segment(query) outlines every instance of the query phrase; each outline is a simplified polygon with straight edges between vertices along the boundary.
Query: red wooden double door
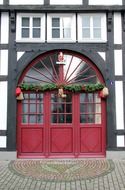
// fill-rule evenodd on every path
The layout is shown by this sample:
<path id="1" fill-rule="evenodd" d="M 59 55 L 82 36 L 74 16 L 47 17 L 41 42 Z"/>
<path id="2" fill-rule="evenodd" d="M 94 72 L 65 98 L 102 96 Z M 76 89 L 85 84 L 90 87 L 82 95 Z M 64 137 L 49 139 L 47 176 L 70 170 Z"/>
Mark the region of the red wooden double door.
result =
<path id="1" fill-rule="evenodd" d="M 18 101 L 17 128 L 17 149 L 18 157 L 27 158 L 34 157 L 32 158 L 46 157 L 44 158 L 53 157 L 83 157 L 88 156 L 92 157 L 97 156 L 105 156 L 105 141 L 106 137 L 105 130 L 105 101 L 100 98 L 97 92 L 90 93 L 84 92 L 79 92 L 65 91 L 66 97 L 64 98 L 58 96 L 58 90 L 41 92 L 34 91 L 30 90 L 23 90 L 24 100 Z M 54 51 L 43 55 L 38 56 L 35 60 L 33 60 L 25 70 L 20 78 L 19 83 L 26 83 L 31 86 L 36 85 L 41 85 L 54 84 L 58 85 L 62 84 L 66 86 L 71 85 L 75 85 L 94 84 L 104 82 L 103 78 L 98 70 L 92 62 L 84 56 L 68 51 L 63 50 L 63 55 L 65 64 L 62 65 L 58 60 L 58 51 Z"/>
<path id="2" fill-rule="evenodd" d="M 18 115 L 18 157 L 35 157 L 33 158 L 41 157 L 71 157 L 94 156 L 105 156 L 105 128 L 104 126 L 105 120 L 103 104 L 97 93 L 81 93 L 77 94 L 73 93 L 68 93 L 66 99 L 59 98 L 57 92 L 35 93 L 29 93 L 25 92 L 24 95 L 25 99 L 21 102 L 19 102 L 18 107 L 19 114 Z"/>

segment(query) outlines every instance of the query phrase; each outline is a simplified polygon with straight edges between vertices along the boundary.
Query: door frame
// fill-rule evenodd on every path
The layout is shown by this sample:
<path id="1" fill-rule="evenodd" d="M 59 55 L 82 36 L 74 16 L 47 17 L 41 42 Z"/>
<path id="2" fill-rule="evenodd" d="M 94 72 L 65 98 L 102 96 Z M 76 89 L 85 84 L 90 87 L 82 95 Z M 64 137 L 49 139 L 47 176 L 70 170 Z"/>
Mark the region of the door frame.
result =
<path id="1" fill-rule="evenodd" d="M 105 156 L 106 148 L 106 104 L 105 100 L 102 99 L 102 105 L 104 112 L 104 117 L 102 117 L 102 120 L 104 124 L 103 131 L 104 137 L 103 135 L 102 143 L 104 148 L 103 149 L 102 153 L 100 154 L 94 155 L 90 153 L 89 155 L 84 153 L 85 154 L 82 154 L 78 157 L 94 157 L 98 156 L 103 157 Z M 67 53 L 68 52 L 71 56 L 72 54 L 77 55 L 81 58 L 83 58 L 84 61 L 87 61 L 87 63 L 91 64 L 93 68 L 94 68 L 98 75 L 102 82 L 103 81 L 104 83 L 104 80 L 101 73 L 91 61 L 82 55 L 80 55 L 75 52 L 74 53 L 67 50 L 63 51 Z M 29 65 L 23 72 L 19 80 L 19 84 L 22 81 L 26 73 L 31 66 L 39 60 L 42 56 L 44 57 L 49 53 L 45 54 L 39 56 L 29 64 Z M 20 148 L 21 151 L 20 142 L 19 144 L 20 135 L 18 133 L 18 124 L 20 121 L 20 117 L 18 118 L 17 116 L 17 149 L 18 153 Z M 21 102 L 18 102 L 17 109 L 18 109 L 17 114 L 17 115 L 21 114 L 19 113 L 20 111 L 20 106 Z M 42 153 L 41 155 L 36 154 L 35 158 L 40 157 L 44 157 Z M 76 102 L 78 101 L 74 101 L 74 108 L 75 110 L 77 104 Z M 77 98 L 77 94 L 74 94 L 74 98 L 78 99 Z M 45 114 L 49 114 L 47 112 L 47 109 L 45 109 Z M 79 139 L 79 136 L 78 133 L 76 139 Z M 49 104 L 48 100 L 47 102 L 46 100 L 46 104 Z M 74 150 L 79 149 L 75 147 Z M 19 157 L 21 158 L 23 156 L 19 156 L 19 153 L 18 156 Z M 30 155 L 30 157 L 35 157 L 31 155 Z M 55 52 L 56 51 L 52 51 L 51 53 Z M 45 121 L 48 122 L 49 122 L 49 120 Z M 48 147 L 49 150 L 49 145 L 47 145 Z M 47 157 L 48 157 L 47 153 L 46 156 Z M 47 132 L 46 132 L 47 134 L 49 133 Z M 78 156 L 76 155 L 75 155 L 76 157 Z M 76 132 L 77 134 L 77 129 Z M 47 125 L 49 125 L 48 123 Z M 25 157 L 24 155 L 23 157 Z M 65 155 L 64 157 L 66 157 Z M 43 133 L 44 135 L 44 132 Z M 27 158 L 27 155 L 26 156 Z"/>

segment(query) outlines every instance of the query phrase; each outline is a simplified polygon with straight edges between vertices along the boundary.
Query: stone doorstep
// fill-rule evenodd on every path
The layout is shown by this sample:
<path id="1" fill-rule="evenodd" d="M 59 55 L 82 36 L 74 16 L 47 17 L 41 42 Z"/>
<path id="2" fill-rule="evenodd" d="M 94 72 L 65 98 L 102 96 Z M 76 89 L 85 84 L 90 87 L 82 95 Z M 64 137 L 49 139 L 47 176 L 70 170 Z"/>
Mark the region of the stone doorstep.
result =
<path id="1" fill-rule="evenodd" d="M 125 151 L 106 151 L 106 159 L 125 159 Z M 0 151 L 0 160 L 16 160 L 17 158 L 17 154 L 18 153 L 14 152 Z M 80 159 L 82 159 L 81 157 Z"/>

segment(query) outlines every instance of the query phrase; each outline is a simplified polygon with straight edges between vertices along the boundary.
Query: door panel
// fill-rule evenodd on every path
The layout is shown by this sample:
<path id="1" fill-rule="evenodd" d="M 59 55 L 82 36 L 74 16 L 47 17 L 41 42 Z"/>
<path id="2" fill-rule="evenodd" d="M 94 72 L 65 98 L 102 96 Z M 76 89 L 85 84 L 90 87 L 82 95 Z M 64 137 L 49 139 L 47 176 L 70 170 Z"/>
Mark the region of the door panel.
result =
<path id="1" fill-rule="evenodd" d="M 51 93 L 50 98 L 51 99 L 50 103 L 51 111 L 50 115 L 51 119 L 50 130 L 50 155 L 53 155 L 53 153 L 57 153 L 61 155 L 63 155 L 66 153 L 72 153 L 73 155 L 73 143 L 74 145 L 73 138 L 73 132 L 72 117 L 73 113 L 72 106 L 72 93 L 67 93 L 67 94 L 66 98 L 62 98 L 58 97 L 58 93 L 56 91 L 55 93 Z"/>
<path id="2" fill-rule="evenodd" d="M 24 100 L 18 102 L 18 123 L 17 121 L 18 127 L 17 131 L 18 133 L 17 137 L 18 149 L 18 157 L 23 155 L 27 157 L 28 155 L 39 154 L 43 154 L 44 150 L 44 141 L 45 137 L 44 132 L 45 134 L 44 125 L 44 105 L 44 97 L 43 93 L 29 92 L 24 92 Z"/>
<path id="3" fill-rule="evenodd" d="M 50 136 L 51 142 L 51 150 L 50 148 L 51 153 L 61 153 L 59 154 L 66 153 L 72 153 L 73 151 L 73 133 L 72 128 L 68 128 L 62 127 L 61 128 L 55 127 L 56 128 L 52 128 L 51 131 L 51 138 Z"/>
<path id="4" fill-rule="evenodd" d="M 43 130 L 34 128 L 26 129 L 28 128 L 23 128 L 21 132 L 21 152 L 24 153 L 39 153 L 43 152 Z"/>
<path id="5" fill-rule="evenodd" d="M 104 117 L 105 113 L 103 107 L 102 101 L 98 94 L 99 93 L 80 93 L 80 99 L 79 97 L 80 103 L 79 101 L 80 109 L 79 107 L 80 112 L 79 117 L 80 115 L 80 124 L 79 122 L 80 128 L 79 132 L 80 136 L 80 153 L 90 154 L 95 153 L 99 155 L 100 153 L 101 155 L 104 150 L 104 138 L 105 138 L 103 134 L 104 128 L 105 125 L 103 120 L 101 119 L 106 117 Z"/>
<path id="6" fill-rule="evenodd" d="M 102 152 L 102 135 L 101 137 L 102 133 L 101 128 L 93 127 L 88 127 L 84 128 L 81 128 L 80 133 L 80 152 L 85 153 L 98 153 Z"/>

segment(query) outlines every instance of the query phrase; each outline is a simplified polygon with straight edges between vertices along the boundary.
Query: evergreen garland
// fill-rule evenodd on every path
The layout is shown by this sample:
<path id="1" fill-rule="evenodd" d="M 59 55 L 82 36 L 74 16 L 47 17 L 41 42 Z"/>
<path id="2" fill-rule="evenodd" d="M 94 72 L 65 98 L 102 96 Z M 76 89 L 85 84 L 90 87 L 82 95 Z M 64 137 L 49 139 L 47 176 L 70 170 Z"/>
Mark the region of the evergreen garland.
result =
<path id="1" fill-rule="evenodd" d="M 43 91 L 41 92 L 48 91 L 57 90 L 62 87 L 65 90 L 75 92 L 93 92 L 101 90 L 104 88 L 104 85 L 100 83 L 92 84 L 87 84 L 81 85 L 77 84 L 67 85 L 61 84 L 63 85 L 57 85 L 53 83 L 49 84 L 41 85 L 43 84 L 34 84 L 24 83 L 20 83 L 22 84 L 18 85 L 22 90 L 29 91 L 27 90 L 34 91 Z"/>

